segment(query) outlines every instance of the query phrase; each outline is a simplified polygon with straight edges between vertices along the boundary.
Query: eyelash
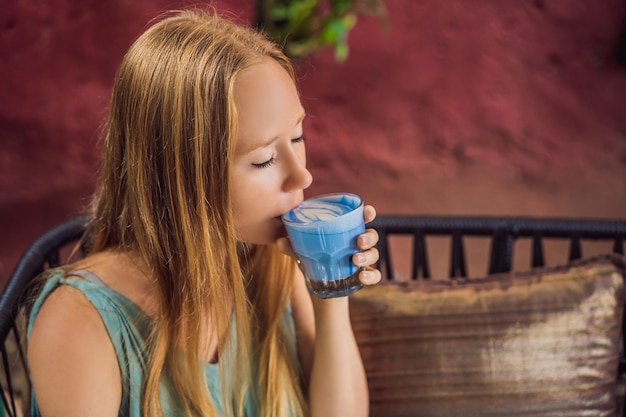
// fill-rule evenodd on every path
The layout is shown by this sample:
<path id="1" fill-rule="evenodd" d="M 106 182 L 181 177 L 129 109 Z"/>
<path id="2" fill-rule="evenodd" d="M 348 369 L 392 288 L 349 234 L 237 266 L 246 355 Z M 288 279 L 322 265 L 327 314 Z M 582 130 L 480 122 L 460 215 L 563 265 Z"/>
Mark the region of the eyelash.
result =
<path id="1" fill-rule="evenodd" d="M 272 165 L 275 163 L 275 158 L 273 155 L 270 159 L 262 163 L 253 163 L 252 165 L 253 167 L 261 169 L 270 167 Z"/>
<path id="2" fill-rule="evenodd" d="M 276 159 L 273 155 L 270 159 L 264 162 L 260 163 L 253 163 L 252 165 L 256 168 L 262 169 L 267 168 L 271 166 L 275 163 Z M 302 135 L 299 137 L 291 140 L 292 143 L 301 143 L 305 141 L 306 139 L 305 135 Z"/>

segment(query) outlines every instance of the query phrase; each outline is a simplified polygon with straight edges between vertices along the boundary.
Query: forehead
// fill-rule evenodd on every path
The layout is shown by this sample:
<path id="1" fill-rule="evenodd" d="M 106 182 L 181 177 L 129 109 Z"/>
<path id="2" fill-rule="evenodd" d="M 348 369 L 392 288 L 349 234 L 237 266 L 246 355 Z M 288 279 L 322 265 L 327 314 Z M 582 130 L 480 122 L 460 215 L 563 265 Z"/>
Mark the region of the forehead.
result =
<path id="1" fill-rule="evenodd" d="M 288 72 L 273 59 L 268 58 L 244 70 L 236 77 L 234 85 L 234 99 L 237 110 L 238 124 L 237 147 L 238 152 L 254 147 L 273 138 L 284 135 L 290 135 L 304 112 L 299 97 L 295 84 Z"/>

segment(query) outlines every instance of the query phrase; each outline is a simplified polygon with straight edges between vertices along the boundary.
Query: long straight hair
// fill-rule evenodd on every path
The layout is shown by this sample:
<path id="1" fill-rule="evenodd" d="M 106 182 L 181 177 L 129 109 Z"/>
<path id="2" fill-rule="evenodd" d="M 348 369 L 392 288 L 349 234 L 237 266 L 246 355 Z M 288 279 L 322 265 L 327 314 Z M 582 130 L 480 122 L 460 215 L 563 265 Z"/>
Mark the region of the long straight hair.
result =
<path id="1" fill-rule="evenodd" d="M 233 97 L 234 82 L 239 72 L 269 57 L 274 59 L 294 78 L 292 66 L 280 49 L 262 35 L 209 12 L 189 10 L 171 14 L 154 24 L 135 41 L 125 56 L 116 76 L 109 115 L 104 130 L 104 154 L 100 183 L 93 202 L 93 215 L 87 234 L 93 253 L 108 249 L 138 252 L 154 281 L 160 307 L 148 342 L 149 360 L 142 401 L 142 415 L 152 417 L 163 414 L 159 390 L 165 372 L 180 406 L 187 415 L 211 416 L 216 414 L 200 364 L 200 353 L 207 345 L 206 324 L 217 333 L 219 361 L 232 364 L 231 368 L 220 367 L 223 406 L 227 415 L 243 415 L 245 397 L 255 398 L 261 416 L 303 415 L 305 407 L 296 367 L 283 341 L 287 331 L 281 318 L 291 292 L 294 263 L 272 247 L 253 247 L 239 253 L 232 217 L 229 186 L 230 163 L 234 150 L 237 127 L 237 113 Z M 236 348 L 230 330 L 234 316 Z M 254 370 L 250 363 L 259 363 Z"/>

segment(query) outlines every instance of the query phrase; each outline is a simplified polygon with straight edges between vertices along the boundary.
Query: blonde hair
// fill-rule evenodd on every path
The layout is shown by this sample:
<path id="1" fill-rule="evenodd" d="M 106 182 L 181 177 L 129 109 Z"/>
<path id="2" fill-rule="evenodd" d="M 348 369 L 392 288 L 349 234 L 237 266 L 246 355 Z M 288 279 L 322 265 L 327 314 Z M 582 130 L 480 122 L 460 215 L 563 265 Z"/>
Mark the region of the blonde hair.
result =
<path id="1" fill-rule="evenodd" d="M 255 398 L 261 416 L 303 415 L 305 406 L 296 370 L 284 341 L 286 330 L 281 318 L 291 293 L 294 263 L 272 247 L 253 247 L 239 253 L 232 218 L 229 190 L 229 172 L 237 128 L 237 114 L 233 96 L 233 85 L 239 72 L 269 57 L 276 60 L 294 79 L 293 69 L 282 51 L 260 34 L 208 12 L 189 10 L 174 13 L 157 22 L 135 41 L 125 56 L 116 77 L 109 115 L 104 131 L 104 156 L 100 183 L 93 205 L 93 216 L 87 234 L 93 252 L 116 248 L 138 252 L 155 280 L 160 306 L 153 333 L 148 341 L 150 362 L 145 381 L 142 408 L 144 417 L 162 415 L 159 391 L 164 369 L 179 403 L 187 415 L 216 415 L 199 362 L 199 353 L 204 345 L 202 328 L 209 322 L 218 335 L 218 357 L 234 365 L 234 369 L 221 370 L 222 398 L 227 415 L 242 415 L 245 395 Z M 230 330 L 234 313 L 236 349 L 232 358 L 233 342 Z M 259 369 L 251 369 L 251 362 L 259 363 Z"/>

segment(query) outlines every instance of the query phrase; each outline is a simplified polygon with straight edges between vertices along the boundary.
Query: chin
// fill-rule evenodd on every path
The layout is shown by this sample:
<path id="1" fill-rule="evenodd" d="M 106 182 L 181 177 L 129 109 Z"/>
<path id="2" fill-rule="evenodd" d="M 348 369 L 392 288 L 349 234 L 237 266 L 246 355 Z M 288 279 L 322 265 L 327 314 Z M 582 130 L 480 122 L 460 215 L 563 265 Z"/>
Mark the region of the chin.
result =
<path id="1" fill-rule="evenodd" d="M 285 229 L 281 221 L 279 225 L 273 224 L 272 227 L 268 227 L 260 228 L 254 231 L 249 231 L 249 233 L 240 233 L 240 241 L 250 244 L 261 245 L 271 245 L 276 244 L 280 238 L 288 237 Z"/>

